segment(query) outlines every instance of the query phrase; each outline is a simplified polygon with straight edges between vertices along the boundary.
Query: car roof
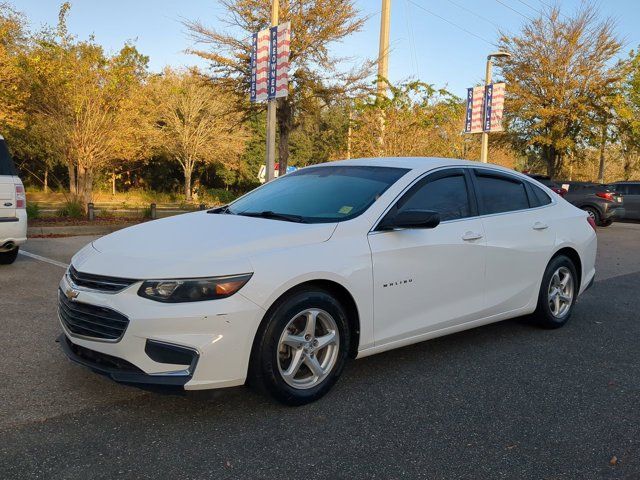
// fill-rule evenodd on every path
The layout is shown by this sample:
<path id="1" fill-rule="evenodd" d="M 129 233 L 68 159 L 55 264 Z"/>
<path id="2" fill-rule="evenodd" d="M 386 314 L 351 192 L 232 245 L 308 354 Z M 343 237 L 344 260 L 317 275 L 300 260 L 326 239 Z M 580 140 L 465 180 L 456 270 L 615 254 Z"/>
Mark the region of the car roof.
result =
<path id="1" fill-rule="evenodd" d="M 363 158 L 335 161 L 311 166 L 356 166 L 387 167 L 406 168 L 404 169 L 426 171 L 436 168 L 448 166 L 452 167 L 461 166 L 471 166 L 481 168 L 487 167 L 498 170 L 510 173 L 519 173 L 512 170 L 497 165 L 480 163 L 476 161 L 465 160 L 452 158 L 432 157 L 375 157 L 371 158 Z"/>

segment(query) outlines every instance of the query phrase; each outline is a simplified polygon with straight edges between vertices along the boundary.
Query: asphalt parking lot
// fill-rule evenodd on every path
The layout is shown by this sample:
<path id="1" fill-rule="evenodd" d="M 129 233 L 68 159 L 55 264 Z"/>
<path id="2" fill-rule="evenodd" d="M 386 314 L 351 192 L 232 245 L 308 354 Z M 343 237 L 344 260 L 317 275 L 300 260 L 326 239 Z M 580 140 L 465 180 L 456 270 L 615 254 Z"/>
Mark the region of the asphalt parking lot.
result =
<path id="1" fill-rule="evenodd" d="M 0 268 L 0 354 L 3 380 L 0 384 L 0 479 L 27 478 L 403 478 L 640 479 L 640 224 L 617 224 L 599 230 L 598 275 L 594 287 L 579 299 L 573 318 L 565 328 L 554 331 L 538 329 L 526 319 L 511 320 L 351 362 L 336 387 L 321 402 L 298 408 L 283 407 L 244 388 L 176 395 L 159 394 L 117 384 L 68 362 L 53 341 L 60 331 L 56 314 L 56 286 L 73 253 L 94 237 L 78 237 L 30 240 L 23 250 L 54 262 L 21 254 L 14 265 Z"/>

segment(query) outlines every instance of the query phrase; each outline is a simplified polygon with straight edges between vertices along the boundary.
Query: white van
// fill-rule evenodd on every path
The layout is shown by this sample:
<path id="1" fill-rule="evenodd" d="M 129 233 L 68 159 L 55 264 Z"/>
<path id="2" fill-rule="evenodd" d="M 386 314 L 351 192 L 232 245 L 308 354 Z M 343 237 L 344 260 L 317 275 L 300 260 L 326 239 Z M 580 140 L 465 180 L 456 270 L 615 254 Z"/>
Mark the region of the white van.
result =
<path id="1" fill-rule="evenodd" d="M 19 246 L 26 241 L 27 231 L 26 197 L 24 187 L 17 173 L 4 139 L 0 135 L 0 264 L 10 264 L 14 262 L 18 254 Z"/>

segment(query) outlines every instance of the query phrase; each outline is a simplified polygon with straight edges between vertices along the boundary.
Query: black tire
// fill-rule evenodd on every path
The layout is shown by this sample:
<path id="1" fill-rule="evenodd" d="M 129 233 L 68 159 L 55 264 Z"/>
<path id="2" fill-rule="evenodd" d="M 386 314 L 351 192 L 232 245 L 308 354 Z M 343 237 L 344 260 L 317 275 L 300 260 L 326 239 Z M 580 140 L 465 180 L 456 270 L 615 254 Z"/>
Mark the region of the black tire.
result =
<path id="1" fill-rule="evenodd" d="M 2 252 L 0 252 L 0 263 L 1 265 L 5 265 L 12 264 L 16 259 L 19 251 L 19 247 L 15 247 L 14 249 L 8 251 Z"/>
<path id="2" fill-rule="evenodd" d="M 608 227 L 609 226 L 613 223 L 613 219 L 609 219 L 602 221 L 598 226 L 604 227 Z"/>
<path id="3" fill-rule="evenodd" d="M 336 382 L 342 372 L 348 355 L 350 336 L 346 311 L 342 305 L 329 292 L 316 288 L 306 288 L 294 292 L 286 297 L 268 312 L 258 332 L 254 343 L 248 379 L 249 385 L 261 391 L 269 394 L 281 403 L 292 406 L 303 405 L 317 400 L 326 394 Z M 295 352 L 293 347 L 282 347 L 285 352 L 279 351 L 279 342 L 287 327 L 296 329 L 289 323 L 296 318 L 304 320 L 298 314 L 308 309 L 316 309 L 327 313 L 335 323 L 338 339 L 334 362 L 324 377 L 317 384 L 304 388 L 296 388 L 285 381 L 280 370 L 281 358 L 288 355 L 292 363 Z M 314 376 L 304 360 L 300 368 L 300 373 L 304 374 L 307 369 L 309 375 Z M 318 355 L 327 355 L 330 350 L 318 350 Z"/>
<path id="4" fill-rule="evenodd" d="M 559 255 L 550 261 L 544 273 L 540 289 L 537 308 L 533 315 L 536 320 L 542 327 L 552 329 L 559 328 L 565 325 L 570 318 L 576 301 L 580 286 L 580 279 L 578 278 L 575 266 L 569 258 L 563 255 Z M 565 312 L 560 311 L 561 315 L 555 315 L 551 306 L 550 293 L 552 289 L 552 280 L 555 273 L 562 269 L 563 272 L 567 271 L 571 275 L 572 287 L 572 292 L 571 299 Z"/>
<path id="5" fill-rule="evenodd" d="M 582 207 L 582 210 L 586 211 L 589 215 L 591 217 L 592 217 L 595 222 L 597 226 L 602 226 L 600 212 L 596 209 L 592 207 Z"/>

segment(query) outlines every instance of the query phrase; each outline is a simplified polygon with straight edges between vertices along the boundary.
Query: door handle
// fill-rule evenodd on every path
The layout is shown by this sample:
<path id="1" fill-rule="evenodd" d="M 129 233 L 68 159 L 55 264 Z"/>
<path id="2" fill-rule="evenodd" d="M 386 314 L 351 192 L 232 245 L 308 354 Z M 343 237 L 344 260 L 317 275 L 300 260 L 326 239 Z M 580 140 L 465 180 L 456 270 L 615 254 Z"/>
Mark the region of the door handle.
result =
<path id="1" fill-rule="evenodd" d="M 535 222 L 533 226 L 531 227 L 535 230 L 543 230 L 548 228 L 548 225 L 544 223 L 540 222 Z"/>
<path id="2" fill-rule="evenodd" d="M 477 240 L 483 238 L 483 236 L 481 233 L 471 232 L 473 231 L 468 231 L 460 238 L 465 241 L 470 241 Z"/>

